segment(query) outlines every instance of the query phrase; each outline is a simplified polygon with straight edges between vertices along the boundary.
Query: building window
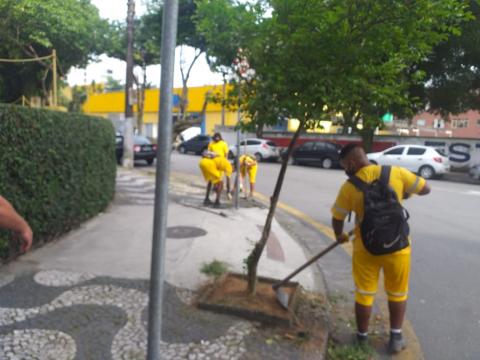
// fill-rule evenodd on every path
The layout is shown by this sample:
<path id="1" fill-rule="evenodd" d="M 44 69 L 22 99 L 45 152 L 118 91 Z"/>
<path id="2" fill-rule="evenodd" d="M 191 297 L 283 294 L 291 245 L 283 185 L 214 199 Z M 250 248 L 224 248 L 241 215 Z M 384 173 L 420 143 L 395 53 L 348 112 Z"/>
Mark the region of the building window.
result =
<path id="1" fill-rule="evenodd" d="M 445 128 L 445 120 L 443 119 L 434 119 L 433 127 L 436 129 L 441 129 Z"/>
<path id="2" fill-rule="evenodd" d="M 417 126 L 420 127 L 424 127 L 426 123 L 426 120 L 424 119 L 418 119 L 417 122 Z"/>
<path id="3" fill-rule="evenodd" d="M 469 123 L 470 122 L 466 119 L 455 119 L 453 120 L 452 121 L 452 127 L 456 129 L 463 128 L 467 128 Z"/>

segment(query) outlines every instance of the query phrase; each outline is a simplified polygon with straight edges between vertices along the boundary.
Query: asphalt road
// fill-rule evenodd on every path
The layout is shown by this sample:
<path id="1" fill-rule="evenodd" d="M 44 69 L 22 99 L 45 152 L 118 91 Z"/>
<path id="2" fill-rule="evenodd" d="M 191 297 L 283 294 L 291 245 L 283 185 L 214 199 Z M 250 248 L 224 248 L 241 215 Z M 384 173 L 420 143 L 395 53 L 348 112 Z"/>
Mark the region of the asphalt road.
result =
<path id="1" fill-rule="evenodd" d="M 413 240 L 412 270 L 408 316 L 420 340 L 427 359 L 441 360 L 460 359 L 480 359 L 480 227 L 479 223 L 480 209 L 480 185 L 472 185 L 436 180 L 431 180 L 432 193 L 425 197 L 414 197 L 408 200 L 405 205 L 411 216 L 410 222 Z M 287 172 L 280 201 L 309 215 L 319 222 L 326 224 L 330 223 L 330 208 L 334 201 L 340 185 L 346 178 L 341 170 L 325 170 L 320 168 L 299 166 L 290 166 Z M 260 163 L 257 179 L 257 191 L 271 196 L 281 165 L 272 163 Z M 200 175 L 198 167 L 199 156 L 174 154 L 172 158 L 172 171 Z"/>

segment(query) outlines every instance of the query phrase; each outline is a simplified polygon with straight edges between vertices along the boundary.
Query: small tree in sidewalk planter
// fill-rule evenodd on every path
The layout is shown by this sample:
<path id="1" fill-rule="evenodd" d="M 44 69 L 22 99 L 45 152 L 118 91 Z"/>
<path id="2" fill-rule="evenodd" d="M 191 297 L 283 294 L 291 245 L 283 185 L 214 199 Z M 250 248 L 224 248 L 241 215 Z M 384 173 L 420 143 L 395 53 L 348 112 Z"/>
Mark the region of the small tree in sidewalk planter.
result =
<path id="1" fill-rule="evenodd" d="M 381 116 L 390 109 L 401 111 L 411 106 L 414 99 L 408 95 L 408 88 L 422 79 L 421 71 L 412 71 L 412 65 L 421 60 L 429 53 L 434 45 L 446 39 L 467 16 L 464 3 L 459 0 L 446 0 L 441 2 L 430 0 L 420 0 L 413 2 L 380 0 L 373 2 L 355 2 L 343 0 L 305 2 L 304 0 L 260 0 L 254 4 L 243 5 L 240 12 L 231 0 L 202 0 L 200 7 L 204 16 L 197 18 L 197 24 L 207 40 L 207 54 L 214 58 L 234 72 L 238 69 L 232 63 L 240 50 L 253 72 L 248 80 L 235 84 L 240 96 L 242 110 L 249 115 L 242 125 L 244 129 L 261 129 L 266 125 L 276 125 L 282 118 L 298 119 L 299 125 L 284 156 L 261 238 L 255 245 L 247 259 L 248 292 L 255 296 L 258 263 L 267 242 L 290 156 L 301 132 L 317 126 L 320 119 L 332 112 L 342 111 L 355 118 L 355 131 L 362 135 L 367 147 L 371 144 L 376 127 L 381 124 Z M 226 19 L 238 19 L 240 13 L 244 15 L 241 22 L 230 21 L 229 41 L 219 42 L 215 24 Z M 222 11 L 210 11 L 223 3 Z"/>

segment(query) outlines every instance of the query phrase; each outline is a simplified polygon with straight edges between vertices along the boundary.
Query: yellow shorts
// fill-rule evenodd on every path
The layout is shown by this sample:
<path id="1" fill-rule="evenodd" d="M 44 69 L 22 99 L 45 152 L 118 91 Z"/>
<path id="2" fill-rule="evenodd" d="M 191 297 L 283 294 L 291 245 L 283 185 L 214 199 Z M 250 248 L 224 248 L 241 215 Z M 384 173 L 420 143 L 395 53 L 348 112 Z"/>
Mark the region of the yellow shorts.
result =
<path id="1" fill-rule="evenodd" d="M 245 177 L 248 170 L 249 181 L 250 183 L 254 183 L 256 182 L 257 166 L 254 166 L 248 169 L 246 166 L 241 166 L 240 170 L 242 177 L 246 178 Z"/>
<path id="2" fill-rule="evenodd" d="M 380 270 L 383 269 L 384 279 L 384 285 L 389 301 L 398 302 L 407 300 L 410 268 L 410 252 L 395 253 L 386 255 L 375 256 L 363 251 L 355 251 L 352 258 L 353 278 L 355 285 L 355 301 L 361 305 L 370 306 L 373 304 L 378 285 Z"/>
<path id="3" fill-rule="evenodd" d="M 213 183 L 211 184 L 216 184 L 220 182 L 222 178 L 223 174 L 223 172 L 219 171 L 216 166 L 213 160 L 206 158 L 204 158 L 200 161 L 199 165 L 205 181 Z"/>

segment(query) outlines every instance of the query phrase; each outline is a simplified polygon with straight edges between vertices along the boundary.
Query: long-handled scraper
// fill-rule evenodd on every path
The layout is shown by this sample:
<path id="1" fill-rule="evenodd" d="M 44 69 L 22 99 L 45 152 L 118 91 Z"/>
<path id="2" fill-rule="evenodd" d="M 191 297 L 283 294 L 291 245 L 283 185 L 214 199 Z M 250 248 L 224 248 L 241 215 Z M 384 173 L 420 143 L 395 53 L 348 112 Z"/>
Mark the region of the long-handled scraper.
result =
<path id="1" fill-rule="evenodd" d="M 282 306 L 286 309 L 288 309 L 289 301 L 289 294 L 280 287 L 284 285 L 292 278 L 307 267 L 319 259 L 339 245 L 340 243 L 336 241 L 330 245 L 319 253 L 314 256 L 304 264 L 300 267 L 294 271 L 281 281 L 272 285 L 273 290 L 276 291 L 277 299 Z M 353 231 L 348 232 L 349 238 L 353 233 Z"/>

